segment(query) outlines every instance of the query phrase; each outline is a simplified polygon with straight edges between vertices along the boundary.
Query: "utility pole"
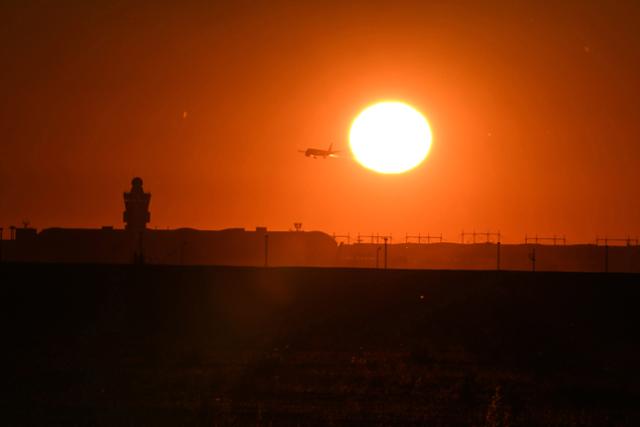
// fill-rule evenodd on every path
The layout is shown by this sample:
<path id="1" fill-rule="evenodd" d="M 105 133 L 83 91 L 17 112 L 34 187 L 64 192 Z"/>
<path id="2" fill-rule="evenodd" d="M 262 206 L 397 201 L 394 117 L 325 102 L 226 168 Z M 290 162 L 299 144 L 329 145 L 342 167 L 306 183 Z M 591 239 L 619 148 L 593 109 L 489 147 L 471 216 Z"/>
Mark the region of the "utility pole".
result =
<path id="1" fill-rule="evenodd" d="M 501 258 L 500 260 L 501 252 L 500 254 L 501 247 L 501 243 L 499 240 L 497 243 L 497 271 L 500 271 L 500 264 Z"/>
<path id="2" fill-rule="evenodd" d="M 387 255 L 388 237 L 385 237 L 383 238 L 384 242 L 384 268 L 386 271 L 387 267 Z"/>
<path id="3" fill-rule="evenodd" d="M 269 240 L 269 235 L 267 234 L 265 234 L 264 239 L 264 266 L 265 268 L 268 267 L 268 260 Z"/>
<path id="4" fill-rule="evenodd" d="M 532 264 L 532 272 L 535 272 L 536 270 L 536 248 L 534 245 L 532 251 L 529 256 Z"/>

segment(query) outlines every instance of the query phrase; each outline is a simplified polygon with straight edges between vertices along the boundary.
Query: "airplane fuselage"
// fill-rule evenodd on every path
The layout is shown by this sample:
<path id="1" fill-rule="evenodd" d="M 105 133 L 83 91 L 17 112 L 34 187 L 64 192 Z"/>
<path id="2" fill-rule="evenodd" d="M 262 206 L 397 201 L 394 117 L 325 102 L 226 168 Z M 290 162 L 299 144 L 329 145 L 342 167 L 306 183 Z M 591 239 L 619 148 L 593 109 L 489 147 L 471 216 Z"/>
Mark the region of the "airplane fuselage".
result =
<path id="1" fill-rule="evenodd" d="M 322 157 L 324 160 L 328 157 L 334 157 L 340 150 L 332 150 L 333 144 L 330 144 L 328 149 L 307 148 L 305 151 L 299 150 L 301 152 L 307 157 L 311 157 L 315 158 Z"/>
<path id="2" fill-rule="evenodd" d="M 306 157 L 315 157 L 313 158 L 321 157 L 325 158 L 328 157 L 333 154 L 333 152 L 326 150 L 310 148 L 307 148 L 304 153 Z"/>

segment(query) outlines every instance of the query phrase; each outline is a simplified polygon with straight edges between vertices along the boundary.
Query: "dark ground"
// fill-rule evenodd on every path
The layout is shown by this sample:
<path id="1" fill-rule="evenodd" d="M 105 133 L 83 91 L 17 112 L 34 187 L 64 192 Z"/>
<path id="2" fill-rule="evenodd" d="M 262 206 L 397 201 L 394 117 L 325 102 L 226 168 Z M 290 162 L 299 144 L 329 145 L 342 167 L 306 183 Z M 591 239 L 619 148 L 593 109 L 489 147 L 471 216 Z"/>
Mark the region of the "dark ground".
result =
<path id="1" fill-rule="evenodd" d="M 640 309 L 640 275 L 613 274 L 307 269 L 27 264 L 0 264 L 5 364 L 2 374 L 8 396 L 2 399 L 3 425 L 200 425 L 303 426 L 307 425 L 552 426 L 640 426 Z"/>

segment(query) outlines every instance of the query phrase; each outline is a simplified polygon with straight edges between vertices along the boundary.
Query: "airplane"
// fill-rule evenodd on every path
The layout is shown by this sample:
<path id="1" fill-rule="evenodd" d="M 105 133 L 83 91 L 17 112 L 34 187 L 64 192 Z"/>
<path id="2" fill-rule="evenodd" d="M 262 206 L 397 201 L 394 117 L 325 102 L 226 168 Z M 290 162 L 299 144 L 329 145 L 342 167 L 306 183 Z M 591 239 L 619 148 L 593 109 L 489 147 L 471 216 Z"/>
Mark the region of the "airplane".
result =
<path id="1" fill-rule="evenodd" d="M 315 159 L 321 156 L 324 160 L 328 157 L 336 157 L 335 154 L 340 152 L 340 150 L 332 150 L 332 144 L 330 144 L 329 148 L 326 150 L 314 148 L 308 148 L 305 150 L 298 150 L 302 153 L 307 157 L 312 157 Z"/>

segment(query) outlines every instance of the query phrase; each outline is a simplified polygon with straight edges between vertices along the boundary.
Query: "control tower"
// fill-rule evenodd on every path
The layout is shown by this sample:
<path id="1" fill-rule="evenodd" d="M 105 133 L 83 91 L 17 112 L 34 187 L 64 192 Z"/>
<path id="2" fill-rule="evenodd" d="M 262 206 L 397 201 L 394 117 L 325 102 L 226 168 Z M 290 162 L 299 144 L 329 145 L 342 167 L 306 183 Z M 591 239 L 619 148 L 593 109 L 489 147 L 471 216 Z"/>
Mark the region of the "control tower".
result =
<path id="1" fill-rule="evenodd" d="M 150 202 L 151 194 L 144 192 L 142 178 L 136 177 L 131 180 L 132 186 L 130 192 L 125 192 L 124 195 L 125 210 L 123 214 L 123 220 L 126 224 L 124 229 L 135 231 L 141 231 L 146 229 L 146 225 L 150 220 L 149 204 Z"/>

